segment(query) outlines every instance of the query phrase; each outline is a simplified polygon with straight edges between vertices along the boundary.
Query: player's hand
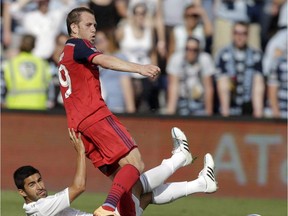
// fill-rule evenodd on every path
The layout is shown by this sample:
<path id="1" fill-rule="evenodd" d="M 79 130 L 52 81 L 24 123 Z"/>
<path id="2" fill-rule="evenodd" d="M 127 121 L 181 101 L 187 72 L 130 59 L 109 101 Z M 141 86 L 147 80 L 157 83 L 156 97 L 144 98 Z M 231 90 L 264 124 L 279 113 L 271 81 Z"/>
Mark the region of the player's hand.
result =
<path id="1" fill-rule="evenodd" d="M 150 78 L 154 79 L 159 75 L 161 71 L 159 67 L 154 65 L 142 65 L 141 69 L 140 67 L 140 71 L 139 73 L 144 76 L 150 77 Z"/>
<path id="2" fill-rule="evenodd" d="M 85 151 L 85 148 L 83 142 L 81 138 L 81 133 L 76 134 L 74 130 L 75 129 L 68 128 L 69 135 L 71 143 L 73 144 L 74 148 L 78 153 L 83 153 L 84 155 Z"/>

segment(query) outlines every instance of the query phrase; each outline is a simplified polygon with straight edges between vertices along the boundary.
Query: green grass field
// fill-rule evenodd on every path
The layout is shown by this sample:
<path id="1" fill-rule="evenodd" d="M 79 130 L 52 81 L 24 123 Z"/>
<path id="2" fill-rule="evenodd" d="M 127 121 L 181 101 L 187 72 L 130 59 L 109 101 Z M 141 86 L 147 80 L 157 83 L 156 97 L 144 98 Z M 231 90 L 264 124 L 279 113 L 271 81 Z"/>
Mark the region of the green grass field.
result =
<path id="1" fill-rule="evenodd" d="M 252 213 L 256 213 L 262 216 L 287 216 L 287 200 L 272 200 L 250 199 L 223 198 L 219 198 L 212 195 L 199 196 L 195 195 L 195 196 L 186 197 L 166 205 L 151 205 L 145 210 L 144 215 L 149 216 L 201 216 L 246 216 Z M 1 216 L 25 216 L 22 208 L 23 204 L 23 199 L 16 192 L 6 191 L 1 191 Z M 93 212 L 95 208 L 99 206 L 103 201 L 105 197 L 105 194 L 84 193 L 73 203 L 72 207 L 88 212 Z"/>

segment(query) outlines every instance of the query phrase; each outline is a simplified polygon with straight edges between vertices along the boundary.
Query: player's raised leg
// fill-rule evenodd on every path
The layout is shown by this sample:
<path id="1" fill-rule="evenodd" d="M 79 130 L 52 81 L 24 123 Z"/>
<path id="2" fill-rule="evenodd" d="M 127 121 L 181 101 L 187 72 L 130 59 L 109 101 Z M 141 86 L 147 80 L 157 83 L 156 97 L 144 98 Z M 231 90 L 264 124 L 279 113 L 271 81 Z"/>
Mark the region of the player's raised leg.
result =
<path id="1" fill-rule="evenodd" d="M 186 136 L 179 128 L 174 127 L 171 131 L 172 138 L 173 142 L 172 157 L 162 161 L 162 164 L 148 171 L 139 178 L 141 178 L 141 182 L 136 183 L 133 188 L 133 195 L 137 198 L 142 200 L 142 195 L 145 193 L 150 192 L 159 185 L 163 184 L 166 179 L 170 176 L 178 169 L 191 163 L 192 159 L 192 156 L 190 152 Z M 117 208 L 121 215 L 125 214 L 125 216 L 133 216 L 127 209 L 131 210 L 133 213 L 133 209 L 130 207 L 134 203 L 131 196 L 125 196 L 126 198 L 122 197 L 120 202 Z"/>
<path id="2" fill-rule="evenodd" d="M 173 148 L 171 157 L 162 161 L 161 165 L 147 171 L 140 176 L 141 181 L 143 189 L 142 193 L 146 193 L 150 192 L 155 188 L 164 183 L 164 181 L 172 175 L 175 171 L 181 167 L 191 164 L 192 160 L 192 155 L 190 152 L 188 142 L 186 137 L 183 131 L 176 127 L 173 127 L 171 131 L 173 142 Z"/>
<path id="3" fill-rule="evenodd" d="M 180 198 L 196 193 L 211 193 L 216 192 L 217 188 L 217 182 L 215 178 L 215 167 L 213 159 L 211 154 L 207 153 L 204 158 L 204 166 L 200 173 L 199 172 L 198 178 L 192 181 L 188 182 L 175 182 L 171 183 L 163 184 L 154 189 L 152 195 L 152 203 L 157 204 L 163 204 L 168 203 Z"/>

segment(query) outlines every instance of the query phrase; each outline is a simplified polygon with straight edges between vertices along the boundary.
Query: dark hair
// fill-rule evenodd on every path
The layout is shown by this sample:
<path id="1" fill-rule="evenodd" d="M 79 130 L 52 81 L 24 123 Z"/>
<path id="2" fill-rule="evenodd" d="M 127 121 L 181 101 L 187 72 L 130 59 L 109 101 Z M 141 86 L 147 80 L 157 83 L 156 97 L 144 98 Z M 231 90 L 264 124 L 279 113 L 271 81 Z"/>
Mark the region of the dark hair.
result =
<path id="1" fill-rule="evenodd" d="M 62 36 L 67 37 L 69 36 L 65 33 L 63 31 L 62 33 L 61 31 L 58 35 L 57 33 L 56 39 L 55 37 L 56 43 Z"/>
<path id="2" fill-rule="evenodd" d="M 59 45 L 59 41 L 61 37 L 69 38 L 67 37 L 69 37 L 66 33 L 62 32 L 60 33 L 56 36 L 55 43 L 57 45 Z"/>
<path id="3" fill-rule="evenodd" d="M 23 166 L 19 168 L 15 171 L 13 177 L 14 175 L 14 182 L 17 188 L 20 189 L 24 189 L 24 180 L 30 176 L 37 173 L 41 176 L 40 172 L 35 168 L 29 165 L 25 166 Z"/>
<path id="4" fill-rule="evenodd" d="M 66 24 L 67 30 L 70 36 L 72 31 L 70 26 L 74 23 L 77 24 L 80 22 L 80 15 L 84 12 L 90 13 L 90 14 L 94 15 L 93 9 L 92 11 L 91 9 L 84 7 L 77 7 L 79 8 L 75 8 L 71 11 L 69 13 L 67 16 L 66 20 Z"/>
<path id="5" fill-rule="evenodd" d="M 195 4 L 191 3 L 189 5 L 188 3 L 184 9 L 184 11 L 183 15 L 185 16 L 186 12 L 191 8 L 193 8 L 197 7 Z"/>
<path id="6" fill-rule="evenodd" d="M 21 52 L 31 52 L 35 46 L 35 42 L 36 40 L 35 36 L 34 36 L 30 34 L 24 34 L 21 39 L 21 43 L 19 48 Z"/>
<path id="7" fill-rule="evenodd" d="M 200 40 L 197 38 L 193 36 L 188 36 L 187 40 L 186 41 L 186 45 L 189 41 L 193 41 L 197 42 L 197 43 L 200 48 Z"/>
<path id="8" fill-rule="evenodd" d="M 246 27 L 248 30 L 249 26 L 249 23 L 244 21 L 238 21 L 234 23 L 233 28 L 234 29 L 236 25 L 240 25 Z"/>
<path id="9" fill-rule="evenodd" d="M 144 8 L 144 12 L 146 15 L 147 11 L 147 6 L 145 2 L 138 2 L 140 3 L 136 3 L 135 6 L 134 4 L 132 10 L 134 15 L 136 13 L 136 9 L 139 7 L 140 7 Z"/>

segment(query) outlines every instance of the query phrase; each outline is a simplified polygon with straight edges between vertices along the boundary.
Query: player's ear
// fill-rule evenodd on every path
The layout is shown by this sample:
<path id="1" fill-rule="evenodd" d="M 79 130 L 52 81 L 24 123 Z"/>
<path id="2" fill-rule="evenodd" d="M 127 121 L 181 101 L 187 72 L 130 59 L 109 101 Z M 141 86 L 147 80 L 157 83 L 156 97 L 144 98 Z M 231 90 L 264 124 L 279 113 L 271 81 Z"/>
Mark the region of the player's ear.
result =
<path id="1" fill-rule="evenodd" d="M 18 192 L 22 197 L 26 197 L 27 196 L 26 192 L 22 189 L 18 189 Z"/>
<path id="2" fill-rule="evenodd" d="M 72 35 L 76 35 L 74 34 L 78 35 L 78 25 L 74 23 L 73 22 L 70 26 L 72 34 Z"/>

